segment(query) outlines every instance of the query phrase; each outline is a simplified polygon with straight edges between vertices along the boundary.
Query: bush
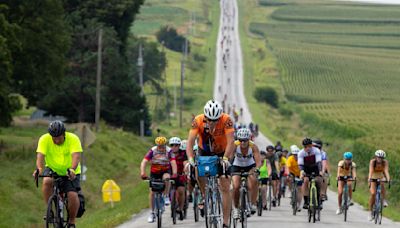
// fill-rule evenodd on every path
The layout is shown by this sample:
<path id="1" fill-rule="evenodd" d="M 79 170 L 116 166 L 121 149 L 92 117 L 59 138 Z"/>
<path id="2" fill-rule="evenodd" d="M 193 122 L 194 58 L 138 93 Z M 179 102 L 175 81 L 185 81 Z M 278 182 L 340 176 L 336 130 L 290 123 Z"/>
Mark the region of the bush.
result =
<path id="1" fill-rule="evenodd" d="M 279 107 L 278 106 L 278 95 L 276 91 L 272 88 L 266 87 L 262 87 L 260 88 L 256 88 L 255 92 L 254 93 L 254 97 L 260 102 L 264 102 L 270 105 L 275 108 Z"/>
<path id="2" fill-rule="evenodd" d="M 157 39 L 160 43 L 164 42 L 164 46 L 174 51 L 179 52 L 183 52 L 183 48 L 185 43 L 186 38 L 185 37 L 178 34 L 175 28 L 167 26 L 165 26 L 160 28 L 160 29 L 156 34 Z M 190 43 L 188 40 L 188 43 L 187 52 L 190 53 Z"/>

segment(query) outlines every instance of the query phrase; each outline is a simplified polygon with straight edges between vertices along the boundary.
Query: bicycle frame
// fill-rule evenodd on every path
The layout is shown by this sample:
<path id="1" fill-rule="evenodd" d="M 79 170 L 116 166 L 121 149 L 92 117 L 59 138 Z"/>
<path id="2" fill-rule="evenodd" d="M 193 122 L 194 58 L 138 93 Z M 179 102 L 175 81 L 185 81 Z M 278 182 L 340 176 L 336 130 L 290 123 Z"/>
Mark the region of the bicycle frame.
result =
<path id="1" fill-rule="evenodd" d="M 310 223 L 312 218 L 313 222 L 314 224 L 316 220 L 319 220 L 320 214 L 319 215 L 320 212 L 318 198 L 319 198 L 317 194 L 318 194 L 317 187 L 316 188 L 315 174 L 311 174 L 313 175 L 307 175 L 308 178 L 309 176 L 309 200 L 308 219 Z M 315 217 L 318 216 L 318 218 Z"/>
<path id="2" fill-rule="evenodd" d="M 249 172 L 239 172 L 237 173 L 232 173 L 232 175 L 240 175 L 241 179 L 241 183 L 239 192 L 240 192 L 239 200 L 240 216 L 240 220 L 242 224 L 242 228 L 248 227 L 247 226 L 247 218 L 251 213 L 251 211 L 249 201 L 248 188 L 247 184 L 248 180 L 248 176 L 251 175 Z M 237 219 L 235 219 L 234 223 L 234 227 L 236 227 L 237 223 Z"/>
<path id="3" fill-rule="evenodd" d="M 371 182 L 376 182 L 376 189 L 375 202 L 373 208 L 373 212 L 374 220 L 375 224 L 381 224 L 382 220 L 383 208 L 383 201 L 381 195 L 381 182 L 383 182 L 384 183 L 388 181 L 383 181 L 379 179 L 376 179 Z M 390 181 L 389 183 L 389 189 L 390 187 Z"/>
<path id="4" fill-rule="evenodd" d="M 337 187 L 339 181 L 343 181 L 344 182 L 343 189 L 342 198 L 341 209 L 343 213 L 344 217 L 344 221 L 347 221 L 347 213 L 349 206 L 349 190 L 348 181 L 353 181 L 352 177 L 348 176 L 341 176 L 337 183 Z M 355 190 L 355 188 L 353 188 L 353 193 Z"/>
<path id="5" fill-rule="evenodd" d="M 208 228 L 215 227 L 221 227 L 222 222 L 221 213 L 222 209 L 220 191 L 219 193 L 218 185 L 218 181 L 217 176 L 207 176 L 207 184 L 205 188 L 205 194 L 206 202 L 205 207 L 206 225 Z"/>

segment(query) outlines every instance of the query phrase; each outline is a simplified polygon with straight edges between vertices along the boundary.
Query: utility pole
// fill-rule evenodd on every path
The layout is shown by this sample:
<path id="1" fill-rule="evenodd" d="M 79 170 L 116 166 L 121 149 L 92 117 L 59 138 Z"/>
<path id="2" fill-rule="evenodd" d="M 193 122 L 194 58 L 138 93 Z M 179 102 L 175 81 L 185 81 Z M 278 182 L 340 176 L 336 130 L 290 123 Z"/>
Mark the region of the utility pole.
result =
<path id="1" fill-rule="evenodd" d="M 95 113 L 95 127 L 97 133 L 99 129 L 100 111 L 100 94 L 101 84 L 102 64 L 102 38 L 103 32 L 102 28 L 99 29 L 98 40 L 98 53 L 97 66 L 96 85 L 96 94 Z"/>
<path id="2" fill-rule="evenodd" d="M 187 53 L 188 45 L 187 38 L 185 38 L 185 42 L 183 48 L 183 53 L 181 63 L 181 80 L 180 97 L 180 118 L 179 125 L 181 129 L 182 127 L 182 118 L 184 95 L 184 84 L 185 68 L 185 64 Z"/>
<path id="3" fill-rule="evenodd" d="M 168 125 L 171 125 L 170 118 L 170 114 L 169 99 L 167 95 L 168 95 L 167 92 L 167 88 L 168 88 L 167 84 L 167 80 L 166 69 L 164 69 L 164 81 L 165 79 L 164 94 L 165 102 L 167 114 L 167 119 Z M 163 41 L 161 42 L 162 46 L 162 54 L 165 56 L 164 48 L 165 42 Z"/>
<path id="4" fill-rule="evenodd" d="M 177 116 L 177 71 L 175 68 L 174 77 L 174 116 Z"/>
<path id="5" fill-rule="evenodd" d="M 140 44 L 139 47 L 139 54 L 138 58 L 137 65 L 139 69 L 139 83 L 141 88 L 141 92 L 140 94 L 142 98 L 144 96 L 143 85 L 143 69 L 144 63 L 142 53 L 142 44 Z M 143 137 L 144 137 L 144 123 L 143 116 L 142 117 L 140 121 L 140 136 Z M 141 109 L 141 114 L 143 115 L 143 109 L 142 111 Z"/>

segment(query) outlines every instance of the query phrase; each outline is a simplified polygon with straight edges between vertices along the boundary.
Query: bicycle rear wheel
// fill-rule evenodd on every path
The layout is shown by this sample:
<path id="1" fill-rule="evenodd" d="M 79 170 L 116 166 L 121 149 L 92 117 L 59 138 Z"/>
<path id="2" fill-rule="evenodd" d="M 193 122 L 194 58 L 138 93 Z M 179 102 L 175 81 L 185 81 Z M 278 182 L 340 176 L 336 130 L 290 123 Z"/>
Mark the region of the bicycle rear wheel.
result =
<path id="1" fill-rule="evenodd" d="M 61 216 L 60 218 L 59 198 L 57 195 L 53 195 L 49 198 L 48 203 L 48 205 L 46 215 L 46 228 L 50 228 L 51 227 L 55 228 L 59 228 L 63 227 L 63 222 Z"/>

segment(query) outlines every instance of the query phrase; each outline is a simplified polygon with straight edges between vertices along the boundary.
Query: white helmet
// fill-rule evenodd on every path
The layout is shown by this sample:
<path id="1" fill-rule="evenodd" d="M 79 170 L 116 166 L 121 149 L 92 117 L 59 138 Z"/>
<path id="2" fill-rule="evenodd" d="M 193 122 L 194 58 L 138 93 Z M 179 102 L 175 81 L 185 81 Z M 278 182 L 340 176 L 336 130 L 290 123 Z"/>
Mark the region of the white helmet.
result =
<path id="1" fill-rule="evenodd" d="M 384 151 L 382 150 L 378 150 L 375 152 L 375 156 L 378 157 L 385 158 L 386 155 Z"/>
<path id="2" fill-rule="evenodd" d="M 173 137 L 169 139 L 169 145 L 175 144 L 179 144 L 180 146 L 181 142 L 181 139 L 177 137 Z"/>
<path id="3" fill-rule="evenodd" d="M 291 154 L 296 155 L 298 154 L 300 150 L 297 146 L 298 145 L 292 145 L 290 146 Z"/>
<path id="4" fill-rule="evenodd" d="M 185 150 L 186 152 L 187 144 L 187 140 L 182 140 L 181 144 L 179 148 L 181 150 Z"/>
<path id="5" fill-rule="evenodd" d="M 251 133 L 249 129 L 245 128 L 242 128 L 238 130 L 237 133 L 237 137 L 240 141 L 240 139 L 245 140 L 249 140 L 251 136 Z"/>
<path id="6" fill-rule="evenodd" d="M 211 120 L 216 120 L 220 118 L 222 114 L 223 110 L 223 109 L 220 103 L 216 101 L 212 100 L 209 100 L 204 107 L 204 113 L 207 118 Z"/>

